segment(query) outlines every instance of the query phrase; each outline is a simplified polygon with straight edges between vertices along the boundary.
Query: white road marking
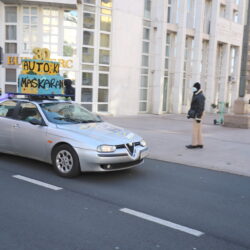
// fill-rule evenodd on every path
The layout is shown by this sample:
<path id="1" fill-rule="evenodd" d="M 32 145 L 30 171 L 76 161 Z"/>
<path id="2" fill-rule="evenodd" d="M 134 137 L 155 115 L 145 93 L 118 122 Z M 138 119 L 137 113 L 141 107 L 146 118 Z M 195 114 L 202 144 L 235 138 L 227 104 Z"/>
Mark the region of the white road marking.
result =
<path id="1" fill-rule="evenodd" d="M 178 224 L 155 217 L 152 216 L 144 213 L 133 210 L 127 208 L 123 208 L 119 211 L 138 217 L 152 222 L 157 223 L 164 226 L 177 230 L 190 234 L 194 236 L 199 237 L 204 234 L 204 233 Z"/>
<path id="2" fill-rule="evenodd" d="M 34 184 L 47 188 L 51 189 L 55 191 L 61 190 L 62 188 L 43 182 L 33 179 L 23 176 L 19 175 L 13 175 L 12 177 Z"/>

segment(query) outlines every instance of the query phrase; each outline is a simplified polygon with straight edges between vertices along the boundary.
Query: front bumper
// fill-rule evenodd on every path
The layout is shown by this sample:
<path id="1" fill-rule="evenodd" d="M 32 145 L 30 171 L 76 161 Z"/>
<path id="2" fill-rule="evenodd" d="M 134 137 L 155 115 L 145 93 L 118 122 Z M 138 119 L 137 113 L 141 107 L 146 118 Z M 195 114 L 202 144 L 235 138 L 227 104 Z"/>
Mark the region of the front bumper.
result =
<path id="1" fill-rule="evenodd" d="M 145 157 L 149 155 L 148 147 L 136 146 L 132 155 L 126 148 L 122 149 L 118 149 L 114 152 L 110 153 L 100 153 L 96 151 L 77 148 L 75 150 L 78 155 L 82 172 L 95 172 L 114 171 L 131 168 L 142 164 Z"/>

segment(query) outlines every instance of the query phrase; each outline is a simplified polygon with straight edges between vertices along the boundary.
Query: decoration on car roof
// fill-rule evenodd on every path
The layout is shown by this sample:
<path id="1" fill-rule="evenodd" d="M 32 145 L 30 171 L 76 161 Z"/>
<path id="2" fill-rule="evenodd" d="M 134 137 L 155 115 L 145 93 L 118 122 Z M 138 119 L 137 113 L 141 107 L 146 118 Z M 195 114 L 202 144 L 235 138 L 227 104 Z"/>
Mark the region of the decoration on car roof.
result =
<path id="1" fill-rule="evenodd" d="M 52 94 L 63 94 L 64 87 L 63 82 L 64 78 L 59 75 L 59 69 L 60 65 L 59 62 L 50 61 L 50 53 L 49 49 L 45 48 L 36 48 L 32 50 L 34 54 L 33 59 L 22 59 L 22 71 L 18 78 L 18 92 L 26 94 L 37 94 L 41 95 Z"/>

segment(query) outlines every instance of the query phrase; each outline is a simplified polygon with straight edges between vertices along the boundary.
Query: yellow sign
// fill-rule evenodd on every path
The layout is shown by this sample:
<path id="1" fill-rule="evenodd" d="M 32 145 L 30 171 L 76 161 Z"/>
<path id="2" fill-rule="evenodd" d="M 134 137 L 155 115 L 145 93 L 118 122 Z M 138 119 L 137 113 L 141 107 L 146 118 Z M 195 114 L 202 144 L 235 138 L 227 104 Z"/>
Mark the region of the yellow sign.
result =
<path id="1" fill-rule="evenodd" d="M 63 82 L 64 78 L 59 75 L 59 71 L 60 63 L 58 62 L 51 61 L 50 56 L 50 51 L 47 49 L 39 48 L 35 48 L 33 51 L 34 55 L 33 59 L 23 59 L 21 63 L 22 63 L 22 72 L 18 78 L 18 90 L 20 93 L 35 94 L 63 94 Z"/>
<path id="2" fill-rule="evenodd" d="M 74 63 L 72 59 L 50 59 L 50 50 L 46 48 L 34 48 L 33 51 L 34 54 L 33 59 L 39 60 L 51 61 L 55 62 L 59 62 L 61 68 L 69 69 L 73 68 L 73 63 Z M 7 65 L 8 66 L 17 66 L 22 64 L 22 62 L 20 62 L 24 59 L 32 59 L 31 57 L 21 57 L 13 55 L 7 55 L 5 62 Z M 51 65 L 47 65 L 46 61 L 45 64 L 40 66 L 36 64 L 37 65 L 30 65 L 31 67 L 38 70 L 39 66 L 42 72 L 44 69 L 44 73 L 47 73 L 53 75 L 54 73 L 54 67 L 56 66 Z M 21 73 L 25 74 L 29 72 L 24 71 Z M 49 67 L 49 71 L 47 71 L 48 69 Z"/>
<path id="3" fill-rule="evenodd" d="M 22 61 L 22 74 L 31 74 L 45 75 L 43 74 L 51 75 L 55 75 L 59 74 L 59 64 L 60 63 L 56 62 L 37 60 L 27 59 Z"/>
<path id="4" fill-rule="evenodd" d="M 33 55 L 33 59 L 40 60 L 50 60 L 50 54 L 51 54 L 49 49 L 45 48 L 34 48 L 32 52 L 33 52 L 34 56 Z"/>

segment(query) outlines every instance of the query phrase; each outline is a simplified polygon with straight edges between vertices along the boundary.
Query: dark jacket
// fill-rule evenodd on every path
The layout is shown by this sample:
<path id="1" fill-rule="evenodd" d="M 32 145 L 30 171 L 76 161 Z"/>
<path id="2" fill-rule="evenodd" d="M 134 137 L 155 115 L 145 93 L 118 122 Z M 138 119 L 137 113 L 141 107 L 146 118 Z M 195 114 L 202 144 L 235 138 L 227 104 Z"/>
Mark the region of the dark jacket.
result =
<path id="1" fill-rule="evenodd" d="M 192 98 L 190 110 L 194 113 L 194 117 L 190 117 L 190 118 L 201 119 L 202 115 L 204 111 L 205 105 L 205 96 L 203 94 L 202 90 L 197 91 L 199 92 L 194 93 Z"/>
<path id="2" fill-rule="evenodd" d="M 67 95 L 71 95 L 71 98 L 70 96 L 71 100 L 73 100 L 74 102 L 75 98 L 75 88 L 71 86 L 66 86 L 64 90 L 64 94 Z"/>

